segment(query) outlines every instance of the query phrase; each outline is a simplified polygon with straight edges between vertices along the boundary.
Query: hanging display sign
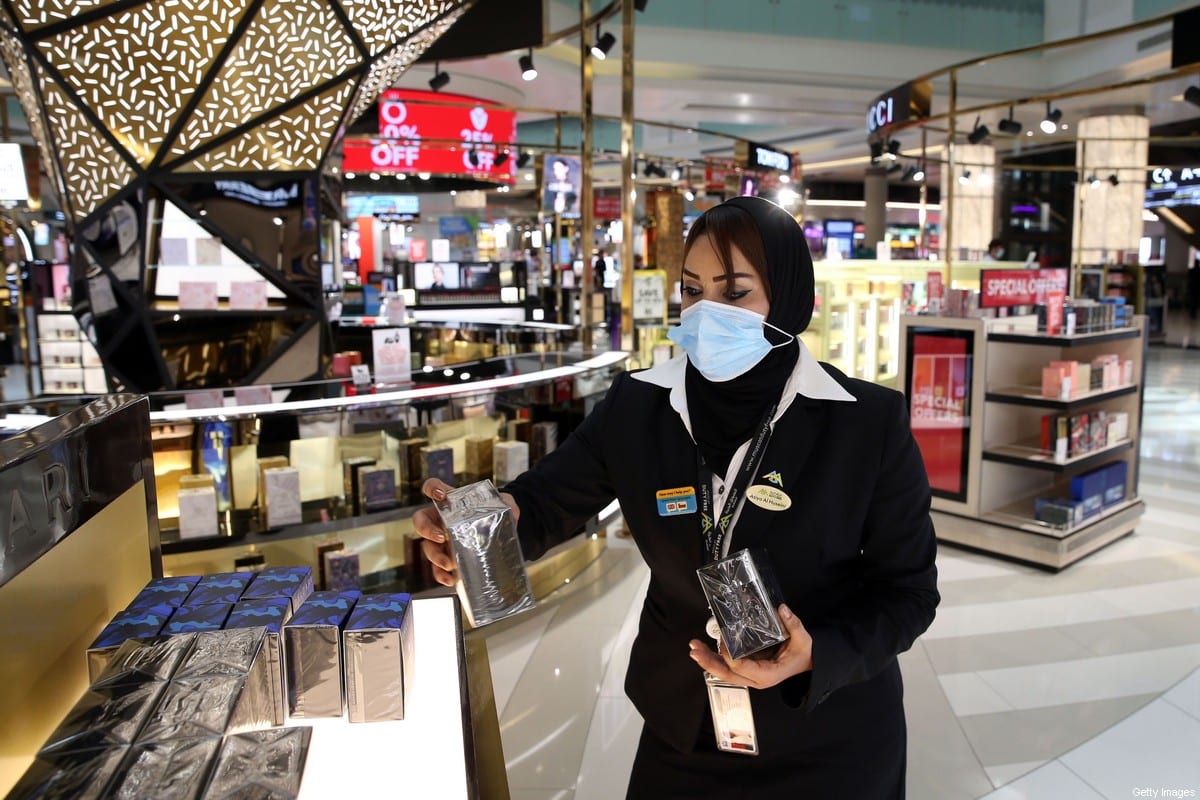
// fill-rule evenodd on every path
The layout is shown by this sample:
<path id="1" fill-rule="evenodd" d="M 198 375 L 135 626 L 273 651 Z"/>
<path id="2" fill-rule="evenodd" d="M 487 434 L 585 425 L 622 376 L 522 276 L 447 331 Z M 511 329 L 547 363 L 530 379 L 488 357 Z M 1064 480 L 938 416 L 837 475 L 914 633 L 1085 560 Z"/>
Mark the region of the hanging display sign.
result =
<path id="1" fill-rule="evenodd" d="M 662 270 L 638 270 L 634 272 L 633 289 L 632 314 L 635 324 L 651 326 L 666 326 L 668 306 L 667 285 L 667 273 Z"/>
<path id="2" fill-rule="evenodd" d="M 912 119 L 921 119 L 929 116 L 932 91 L 931 82 L 908 82 L 881 95 L 870 103 L 866 116 L 867 132 L 872 134 L 881 129 L 896 123 Z"/>
<path id="3" fill-rule="evenodd" d="M 516 138 L 515 112 L 498 108 L 492 103 L 468 96 L 412 90 L 388 89 L 379 99 L 379 139 L 346 139 L 344 146 L 343 170 L 351 172 L 421 173 L 467 175 L 487 180 L 511 183 L 515 181 L 515 158 L 508 158 L 507 151 Z M 430 104 L 445 101 L 468 104 L 451 106 Z"/>
<path id="4" fill-rule="evenodd" d="M 1144 207 L 1174 207 L 1192 205 L 1200 205 L 1200 165 L 1179 167 L 1159 167 L 1147 172 L 1147 186 Z"/>
<path id="5" fill-rule="evenodd" d="M 980 308 L 989 308 L 1025 305 L 1045 304 L 1051 292 L 1059 291 L 1066 293 L 1068 284 L 1068 269 L 1037 269 L 1035 270 L 980 270 Z"/>
<path id="6" fill-rule="evenodd" d="M 722 192 L 726 190 L 727 183 L 731 183 L 736 186 L 741 170 L 733 166 L 728 167 L 716 165 L 710 162 L 706 162 L 705 169 L 705 185 L 707 190 Z"/>
<path id="7" fill-rule="evenodd" d="M 739 166 L 749 169 L 773 170 L 786 173 L 790 173 L 792 166 L 792 158 L 790 154 L 761 144 L 745 140 L 738 140 L 735 145 L 735 160 Z"/>

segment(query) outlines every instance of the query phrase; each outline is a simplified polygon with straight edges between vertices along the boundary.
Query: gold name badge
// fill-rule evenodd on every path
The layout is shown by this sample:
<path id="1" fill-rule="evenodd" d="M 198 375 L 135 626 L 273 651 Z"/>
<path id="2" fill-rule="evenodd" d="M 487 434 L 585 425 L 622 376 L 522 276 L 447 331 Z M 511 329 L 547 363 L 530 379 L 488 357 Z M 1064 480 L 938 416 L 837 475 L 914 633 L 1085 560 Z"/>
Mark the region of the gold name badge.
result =
<path id="1" fill-rule="evenodd" d="M 750 487 L 747 491 L 746 498 L 755 505 L 770 511 L 784 511 L 791 507 L 792 501 L 788 494 L 776 487 L 763 484 L 757 484 Z"/>

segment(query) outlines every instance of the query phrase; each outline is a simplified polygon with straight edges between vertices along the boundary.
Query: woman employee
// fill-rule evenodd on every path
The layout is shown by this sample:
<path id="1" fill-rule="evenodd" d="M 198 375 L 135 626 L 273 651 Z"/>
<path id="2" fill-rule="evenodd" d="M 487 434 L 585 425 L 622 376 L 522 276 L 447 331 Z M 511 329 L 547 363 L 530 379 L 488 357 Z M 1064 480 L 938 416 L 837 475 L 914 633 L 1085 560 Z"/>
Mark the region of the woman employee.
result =
<path id="1" fill-rule="evenodd" d="M 898 657 L 931 624 L 938 599 L 929 486 L 901 393 L 851 378 L 815 360 L 796 336 L 809 324 L 814 304 L 814 271 L 802 230 L 788 213 L 763 199 L 740 197 L 713 208 L 694 223 L 684 248 L 681 324 L 668 334 L 687 354 L 653 368 L 617 376 L 604 400 L 559 448 L 507 487 L 525 556 L 533 559 L 567 537 L 615 497 L 652 574 L 624 687 L 645 721 L 627 792 L 629 798 L 903 797 L 907 743 Z M 695 571 L 706 563 L 748 547 L 765 547 L 785 600 L 776 611 L 790 638 L 770 655 L 735 660 L 713 651 L 709 610 Z M 719 750 L 704 672 L 747 691 L 757 757 Z M 424 508 L 413 519 L 440 582 L 451 586 L 456 577 L 437 513 Z M 437 499 L 445 486 L 430 480 L 424 492 Z"/>

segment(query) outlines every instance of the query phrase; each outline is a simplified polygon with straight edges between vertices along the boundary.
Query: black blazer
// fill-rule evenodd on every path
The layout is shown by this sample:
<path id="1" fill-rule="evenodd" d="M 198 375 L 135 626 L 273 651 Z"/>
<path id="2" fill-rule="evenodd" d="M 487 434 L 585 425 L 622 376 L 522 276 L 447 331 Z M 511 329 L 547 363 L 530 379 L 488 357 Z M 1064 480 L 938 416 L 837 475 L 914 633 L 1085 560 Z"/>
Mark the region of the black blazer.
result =
<path id="1" fill-rule="evenodd" d="M 751 692 L 760 749 L 811 755 L 816 763 L 840 762 L 848 769 L 866 771 L 881 746 L 903 758 L 904 726 L 900 677 L 896 659 L 931 624 L 937 602 L 934 534 L 929 515 L 930 492 L 922 458 L 911 435 L 904 397 L 898 392 L 844 376 L 830 365 L 821 365 L 857 402 L 815 400 L 799 395 L 775 425 L 759 473 L 778 471 L 792 503 L 787 511 L 768 511 L 746 501 L 734 529 L 730 552 L 749 546 L 766 547 L 788 604 L 813 636 L 813 671 L 772 689 Z M 695 572 L 706 560 L 697 515 L 660 517 L 655 491 L 698 484 L 695 447 L 679 415 L 669 404 L 669 390 L 623 373 L 613 382 L 606 397 L 560 447 L 507 487 L 520 506 L 519 531 L 525 557 L 534 559 L 571 533 L 615 497 L 652 575 L 628 669 L 625 689 L 652 731 L 679 752 L 694 748 L 702 725 L 711 726 L 702 671 L 689 657 L 688 640 L 706 640 L 707 605 Z"/>

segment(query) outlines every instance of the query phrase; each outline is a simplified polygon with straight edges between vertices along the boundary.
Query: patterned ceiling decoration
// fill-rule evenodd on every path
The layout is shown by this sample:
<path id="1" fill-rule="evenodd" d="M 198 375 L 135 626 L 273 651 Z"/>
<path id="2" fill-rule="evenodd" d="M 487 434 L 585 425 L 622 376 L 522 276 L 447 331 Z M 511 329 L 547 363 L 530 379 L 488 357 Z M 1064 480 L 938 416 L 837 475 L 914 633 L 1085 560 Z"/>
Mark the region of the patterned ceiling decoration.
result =
<path id="1" fill-rule="evenodd" d="M 104 203 L 132 184 L 181 172 L 316 171 L 339 133 L 351 105 L 361 111 L 471 5 L 472 0 L 38 0 L 8 0 L 0 13 L 0 51 L 48 162 L 60 169 L 73 219 L 79 223 L 104 212 Z M 20 74 L 36 76 L 22 91 Z"/>

